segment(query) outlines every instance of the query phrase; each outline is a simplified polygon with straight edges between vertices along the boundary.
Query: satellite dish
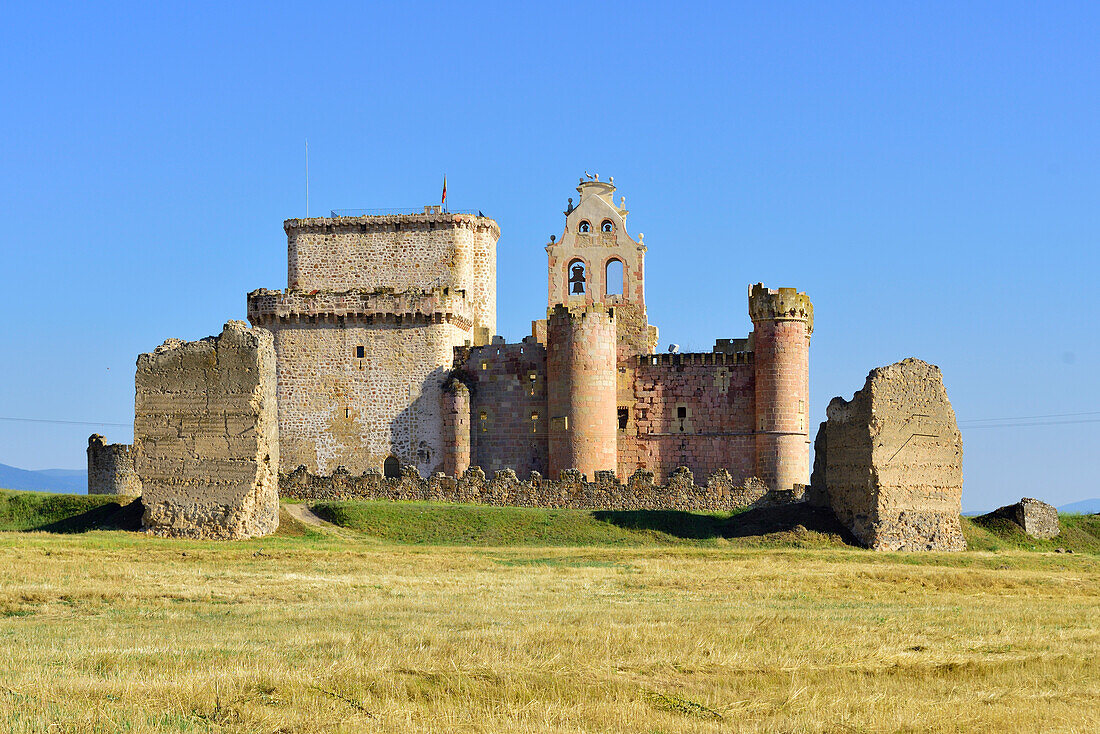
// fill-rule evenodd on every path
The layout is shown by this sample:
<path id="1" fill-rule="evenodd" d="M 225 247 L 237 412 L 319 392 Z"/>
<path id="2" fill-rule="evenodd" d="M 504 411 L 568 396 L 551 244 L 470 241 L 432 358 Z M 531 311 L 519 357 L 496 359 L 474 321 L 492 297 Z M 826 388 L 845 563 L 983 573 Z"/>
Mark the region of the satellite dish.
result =
<path id="1" fill-rule="evenodd" d="M 673 354 L 678 354 L 680 351 L 680 345 L 672 343 L 668 345 L 668 353 Z"/>

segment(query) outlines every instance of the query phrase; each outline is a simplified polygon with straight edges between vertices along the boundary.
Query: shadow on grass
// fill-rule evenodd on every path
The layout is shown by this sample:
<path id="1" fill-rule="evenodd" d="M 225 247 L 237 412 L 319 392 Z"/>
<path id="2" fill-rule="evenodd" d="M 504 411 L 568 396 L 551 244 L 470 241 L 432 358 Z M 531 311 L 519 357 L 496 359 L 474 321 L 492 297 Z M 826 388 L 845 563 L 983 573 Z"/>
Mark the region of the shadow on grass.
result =
<path id="1" fill-rule="evenodd" d="M 857 545 L 855 540 L 829 509 L 800 504 L 752 509 L 727 517 L 670 510 L 594 511 L 593 516 L 598 520 L 632 530 L 660 532 L 674 537 L 693 540 L 746 538 L 773 535 L 811 533 L 835 536 L 850 545 Z"/>
<path id="2" fill-rule="evenodd" d="M 124 505 L 117 502 L 112 502 L 98 506 L 75 515 L 61 518 L 29 529 L 29 530 L 64 534 L 81 533 L 96 530 L 115 530 L 140 531 L 143 512 L 141 498 L 136 498 Z"/>

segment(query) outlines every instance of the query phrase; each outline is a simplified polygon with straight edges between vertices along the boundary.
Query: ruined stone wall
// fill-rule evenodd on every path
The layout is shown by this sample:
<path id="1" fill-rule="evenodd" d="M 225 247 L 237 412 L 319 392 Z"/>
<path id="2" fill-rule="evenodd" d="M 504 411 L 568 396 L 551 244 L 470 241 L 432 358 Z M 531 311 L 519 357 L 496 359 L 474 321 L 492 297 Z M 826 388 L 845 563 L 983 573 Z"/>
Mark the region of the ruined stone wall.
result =
<path id="1" fill-rule="evenodd" d="M 685 353 L 634 357 L 619 363 L 619 411 L 625 411 L 627 426 L 619 428 L 619 476 L 630 476 L 637 468 L 654 472 L 658 482 L 665 480 L 676 467 L 685 466 L 700 477 L 722 470 L 728 470 L 737 482 L 753 476 L 755 455 L 754 430 L 754 372 L 750 354 Z"/>
<path id="2" fill-rule="evenodd" d="M 441 469 L 444 449 L 440 391 L 453 365 L 454 348 L 469 341 L 469 331 L 458 324 L 421 315 L 377 317 L 348 317 L 260 321 L 273 333 L 278 363 L 279 429 L 282 455 L 288 466 L 304 465 L 311 471 L 327 473 L 342 465 L 355 472 L 382 467 L 389 455 L 425 474 Z"/>
<path id="3" fill-rule="evenodd" d="M 617 393 L 616 328 L 614 310 L 598 303 L 571 309 L 558 304 L 548 316 L 547 371 L 547 399 L 550 422 L 548 464 L 551 475 L 567 469 L 576 469 L 592 477 L 596 471 L 617 471 L 616 397 Z"/>
<path id="4" fill-rule="evenodd" d="M 533 471 L 546 473 L 548 464 L 548 439 L 547 368 L 545 348 L 531 339 L 520 344 L 494 344 L 469 350 L 460 367 L 469 384 L 471 393 L 472 463 L 491 473 L 504 469 L 511 469 L 523 475 Z"/>
<path id="5" fill-rule="evenodd" d="M 962 439 L 938 368 L 915 358 L 870 371 L 864 387 L 849 401 L 834 397 L 827 410 L 825 453 L 825 482 L 829 504 L 838 518 L 867 546 L 882 550 L 960 550 L 966 548 L 959 521 L 962 485 Z"/>
<path id="6" fill-rule="evenodd" d="M 651 472 L 637 471 L 623 484 L 610 472 L 599 472 L 590 480 L 575 470 L 564 471 L 558 479 L 546 479 L 536 473 L 522 481 L 509 469 L 496 472 L 490 480 L 479 467 L 472 467 L 457 480 L 440 474 L 424 479 L 407 468 L 399 479 L 387 479 L 376 471 L 360 476 L 338 471 L 331 476 L 313 476 L 301 468 L 279 478 L 283 497 L 312 501 L 356 499 L 447 502 L 528 507 L 618 510 L 675 510 L 689 512 L 731 511 L 748 507 L 801 502 L 801 490 L 776 493 L 757 480 L 737 482 L 725 471 L 716 472 L 702 485 L 696 484 L 690 470 L 680 469 L 671 473 L 666 484 L 655 484 Z"/>
<path id="7" fill-rule="evenodd" d="M 425 214 L 299 219 L 288 220 L 283 224 L 288 237 L 288 288 L 293 291 L 340 291 L 389 289 L 397 292 L 445 287 L 465 290 L 476 325 L 494 334 L 496 325 L 496 245 L 500 232 L 497 223 L 489 218 L 431 211 Z"/>
<path id="8" fill-rule="evenodd" d="M 139 355 L 136 372 L 134 464 L 141 483 L 145 529 L 159 535 L 204 538 L 231 539 L 261 536 L 274 531 L 278 524 L 278 468 L 280 459 L 276 410 L 275 353 L 271 334 L 264 330 L 249 328 L 244 322 L 229 321 L 219 336 L 192 342 L 169 339 L 150 354 Z"/>
<path id="9" fill-rule="evenodd" d="M 754 325 L 753 340 L 755 369 L 756 453 L 754 473 L 772 488 L 787 489 L 796 484 L 806 484 L 809 479 L 809 344 L 813 326 L 813 307 L 807 296 L 793 288 L 769 289 L 758 283 L 749 291 L 749 312 Z"/>
<path id="10" fill-rule="evenodd" d="M 90 435 L 87 451 L 88 483 L 88 494 L 135 496 L 141 496 L 141 483 L 135 469 L 132 445 L 122 444 L 104 444 L 104 437 L 98 434 Z"/>

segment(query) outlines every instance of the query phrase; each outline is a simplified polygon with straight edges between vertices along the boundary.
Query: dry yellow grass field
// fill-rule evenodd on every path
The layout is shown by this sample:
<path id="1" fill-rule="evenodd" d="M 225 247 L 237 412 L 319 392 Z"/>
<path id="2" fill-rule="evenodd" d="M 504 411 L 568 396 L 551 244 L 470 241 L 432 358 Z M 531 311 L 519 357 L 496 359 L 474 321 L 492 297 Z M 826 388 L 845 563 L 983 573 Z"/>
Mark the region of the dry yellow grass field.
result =
<path id="1" fill-rule="evenodd" d="M 0 533 L 0 730 L 15 732 L 539 732 L 1100 731 L 1100 556 L 1021 552 L 903 555 L 844 548 L 743 548 L 718 542 L 714 547 L 471 548 L 398 546 L 346 531 L 322 534 L 290 526 L 282 537 L 228 544 L 159 540 L 120 531 L 81 534 Z"/>

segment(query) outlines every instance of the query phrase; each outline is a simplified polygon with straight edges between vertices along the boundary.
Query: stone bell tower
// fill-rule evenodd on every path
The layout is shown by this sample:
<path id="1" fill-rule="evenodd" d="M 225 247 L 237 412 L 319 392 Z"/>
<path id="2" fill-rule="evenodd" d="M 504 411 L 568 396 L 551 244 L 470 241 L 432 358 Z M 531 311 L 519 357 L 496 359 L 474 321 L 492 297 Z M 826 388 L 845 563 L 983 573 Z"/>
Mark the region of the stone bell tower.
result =
<path id="1" fill-rule="evenodd" d="M 582 179 L 576 189 L 579 196 L 576 204 L 571 197 L 565 213 L 565 228 L 560 239 L 552 238 L 546 249 L 548 256 L 548 314 L 558 305 L 574 308 L 600 303 L 614 309 L 617 333 L 617 358 L 622 359 L 633 355 L 653 353 L 657 342 L 657 328 L 648 324 L 645 305 L 645 281 L 644 262 L 646 250 L 641 234 L 636 242 L 627 232 L 625 222 L 627 215 L 624 196 L 615 207 L 613 178 L 604 183 L 594 176 Z"/>

